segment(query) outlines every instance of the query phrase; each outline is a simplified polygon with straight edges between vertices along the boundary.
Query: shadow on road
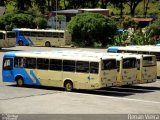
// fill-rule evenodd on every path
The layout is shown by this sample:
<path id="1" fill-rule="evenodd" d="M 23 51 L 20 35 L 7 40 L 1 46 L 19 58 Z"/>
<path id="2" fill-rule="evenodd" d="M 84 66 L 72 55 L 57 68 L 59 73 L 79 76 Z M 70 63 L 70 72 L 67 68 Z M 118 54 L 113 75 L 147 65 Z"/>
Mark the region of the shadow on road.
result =
<path id="1" fill-rule="evenodd" d="M 160 89 L 160 88 L 149 87 L 137 86 L 132 86 L 128 87 L 112 87 L 103 89 L 93 90 L 73 90 L 73 93 L 78 93 L 89 94 L 94 95 L 109 96 L 121 97 L 133 95 L 137 93 L 145 93 L 154 92 L 154 90 Z M 47 90 L 62 91 L 62 92 L 64 91 L 65 93 L 64 88 L 50 87 L 42 86 L 26 85 L 23 87 L 20 88 L 24 88 L 39 89 L 44 90 L 42 89 Z M 8 85 L 6 86 L 13 87 L 18 87 L 15 85 Z"/>

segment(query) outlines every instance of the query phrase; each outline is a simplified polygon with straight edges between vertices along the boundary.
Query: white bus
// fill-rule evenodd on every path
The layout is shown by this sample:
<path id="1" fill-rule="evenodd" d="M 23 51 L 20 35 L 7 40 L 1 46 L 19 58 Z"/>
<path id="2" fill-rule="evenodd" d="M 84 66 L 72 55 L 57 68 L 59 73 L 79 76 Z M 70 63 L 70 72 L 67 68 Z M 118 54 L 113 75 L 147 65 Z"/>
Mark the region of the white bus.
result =
<path id="1" fill-rule="evenodd" d="M 107 52 L 118 53 L 133 53 L 140 54 L 155 55 L 156 57 L 157 64 L 158 65 L 154 64 L 154 58 L 152 62 L 153 64 L 147 66 L 150 67 L 148 66 L 155 68 L 153 67 L 157 67 L 157 76 L 160 76 L 160 48 L 157 47 L 159 46 L 129 46 L 125 47 L 121 46 L 116 46 L 114 47 L 109 47 L 107 50 Z"/>
<path id="2" fill-rule="evenodd" d="M 61 53 L 45 52 L 7 52 L 4 54 L 3 63 L 3 68 L 2 73 L 4 82 L 16 82 L 18 86 L 21 86 L 25 84 L 32 85 L 39 85 L 48 86 L 63 87 L 67 90 L 65 91 L 70 91 L 73 89 L 97 89 L 112 86 L 114 81 L 108 79 L 110 75 L 117 75 L 116 57 L 110 57 L 98 55 L 96 56 L 90 56 L 78 54 L 73 54 L 69 55 Z M 115 79 L 116 81 L 116 76 Z"/>
<path id="3" fill-rule="evenodd" d="M 0 31 L 0 49 L 3 48 L 15 47 L 16 45 L 16 39 L 15 32 L 9 31 Z"/>
<path id="4" fill-rule="evenodd" d="M 71 34 L 68 32 L 64 30 L 47 29 L 37 29 L 21 28 L 13 28 L 15 29 L 11 30 L 16 32 L 16 44 L 21 46 L 26 45 L 43 46 L 49 47 L 52 46 L 62 46 L 69 45 L 71 42 Z"/>

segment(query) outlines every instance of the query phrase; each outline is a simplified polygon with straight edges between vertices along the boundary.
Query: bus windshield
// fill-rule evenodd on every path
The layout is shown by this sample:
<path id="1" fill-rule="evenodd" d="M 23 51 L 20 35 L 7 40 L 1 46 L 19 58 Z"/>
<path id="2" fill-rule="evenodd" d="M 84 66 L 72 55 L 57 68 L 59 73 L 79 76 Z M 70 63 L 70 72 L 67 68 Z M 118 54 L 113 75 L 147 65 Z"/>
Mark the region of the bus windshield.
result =
<path id="1" fill-rule="evenodd" d="M 116 66 L 116 60 L 103 60 L 102 69 L 103 70 L 107 70 L 114 69 L 118 68 Z"/>
<path id="2" fill-rule="evenodd" d="M 151 57 L 144 57 L 143 60 L 143 65 L 144 67 L 148 66 L 152 66 L 156 64 L 153 58 Z"/>
<path id="3" fill-rule="evenodd" d="M 123 68 L 135 68 L 136 66 L 136 58 L 124 58 L 123 61 Z"/>

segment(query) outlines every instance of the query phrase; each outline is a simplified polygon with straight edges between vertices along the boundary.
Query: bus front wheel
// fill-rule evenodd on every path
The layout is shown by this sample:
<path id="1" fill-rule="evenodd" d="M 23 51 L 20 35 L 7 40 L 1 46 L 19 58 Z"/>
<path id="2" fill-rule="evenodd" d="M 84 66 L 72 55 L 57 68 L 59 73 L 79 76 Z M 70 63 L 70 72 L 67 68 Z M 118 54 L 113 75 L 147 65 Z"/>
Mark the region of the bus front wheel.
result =
<path id="1" fill-rule="evenodd" d="M 23 46 L 24 45 L 22 40 L 19 40 L 18 43 L 19 46 Z"/>
<path id="2" fill-rule="evenodd" d="M 69 92 L 71 92 L 73 89 L 73 83 L 70 81 L 66 81 L 64 84 L 65 90 Z"/>
<path id="3" fill-rule="evenodd" d="M 22 87 L 24 84 L 23 78 L 22 77 L 18 77 L 16 81 L 17 86 Z"/>
<path id="4" fill-rule="evenodd" d="M 50 47 L 51 46 L 50 42 L 46 42 L 45 45 L 45 47 Z"/>

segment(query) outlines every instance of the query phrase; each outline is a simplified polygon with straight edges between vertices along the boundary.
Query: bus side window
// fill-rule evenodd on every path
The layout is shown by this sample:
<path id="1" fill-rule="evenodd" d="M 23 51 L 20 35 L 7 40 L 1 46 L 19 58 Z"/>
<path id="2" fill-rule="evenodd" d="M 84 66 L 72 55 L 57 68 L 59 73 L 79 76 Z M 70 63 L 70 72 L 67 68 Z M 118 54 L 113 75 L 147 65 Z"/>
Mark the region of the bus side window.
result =
<path id="1" fill-rule="evenodd" d="M 156 60 L 159 61 L 160 61 L 160 53 L 158 52 L 150 52 L 151 55 L 155 55 L 156 56 Z"/>
<path id="2" fill-rule="evenodd" d="M 35 69 L 36 67 L 36 58 L 26 58 L 25 64 L 25 68 L 31 69 Z"/>
<path id="3" fill-rule="evenodd" d="M 75 61 L 68 60 L 64 60 L 63 63 L 63 71 L 74 72 L 75 72 Z"/>
<path id="4" fill-rule="evenodd" d="M 41 69 L 48 70 L 49 66 L 49 59 L 38 58 L 37 61 L 37 69 Z"/>
<path id="5" fill-rule="evenodd" d="M 61 71 L 62 69 L 62 60 L 50 59 L 50 70 Z"/>
<path id="6" fill-rule="evenodd" d="M 14 61 L 14 65 L 17 69 L 18 68 L 24 67 L 25 61 L 26 60 L 21 57 L 15 57 Z"/>
<path id="7" fill-rule="evenodd" d="M 89 62 L 81 61 L 77 61 L 76 64 L 76 72 L 89 73 Z"/>
<path id="8" fill-rule="evenodd" d="M 97 62 L 90 62 L 90 73 L 98 73 L 99 71 L 99 63 Z"/>
<path id="9" fill-rule="evenodd" d="M 13 59 L 9 58 L 5 58 L 7 59 L 4 59 L 3 64 L 3 69 L 6 70 L 12 70 L 13 68 Z"/>

